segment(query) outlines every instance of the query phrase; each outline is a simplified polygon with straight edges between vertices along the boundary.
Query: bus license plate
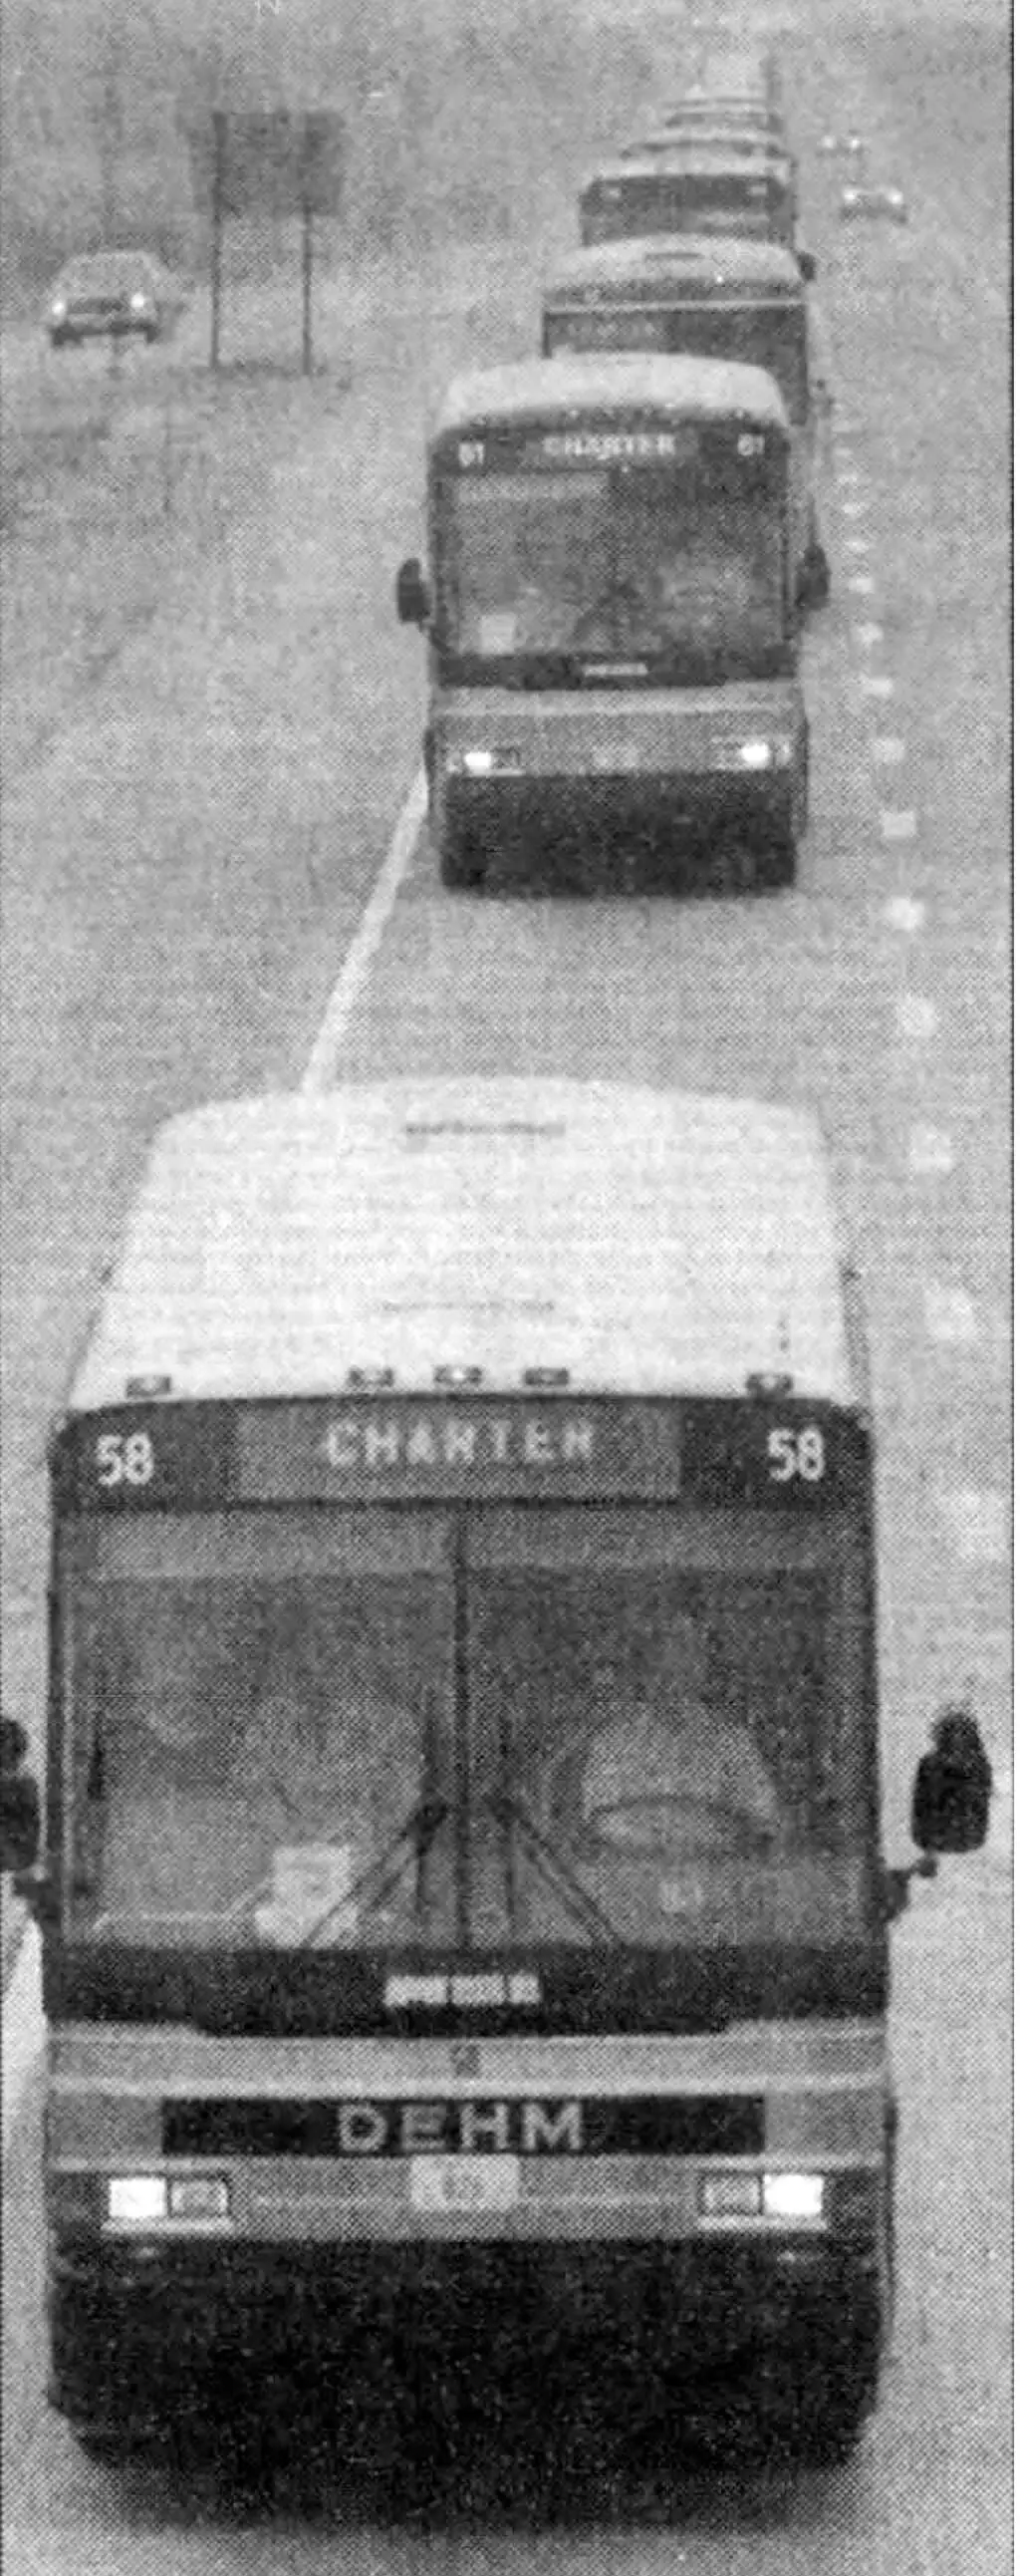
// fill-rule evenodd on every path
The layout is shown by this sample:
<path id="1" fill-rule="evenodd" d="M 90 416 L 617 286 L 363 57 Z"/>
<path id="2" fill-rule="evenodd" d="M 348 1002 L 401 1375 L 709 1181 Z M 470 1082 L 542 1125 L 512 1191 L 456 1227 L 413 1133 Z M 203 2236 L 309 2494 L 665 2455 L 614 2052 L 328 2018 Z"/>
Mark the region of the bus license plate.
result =
<path id="1" fill-rule="evenodd" d="M 432 2155 L 410 2159 L 410 2192 L 412 2209 L 424 2214 L 472 2214 L 505 2213 L 517 2207 L 520 2183 L 518 2158 L 506 2155 Z"/>

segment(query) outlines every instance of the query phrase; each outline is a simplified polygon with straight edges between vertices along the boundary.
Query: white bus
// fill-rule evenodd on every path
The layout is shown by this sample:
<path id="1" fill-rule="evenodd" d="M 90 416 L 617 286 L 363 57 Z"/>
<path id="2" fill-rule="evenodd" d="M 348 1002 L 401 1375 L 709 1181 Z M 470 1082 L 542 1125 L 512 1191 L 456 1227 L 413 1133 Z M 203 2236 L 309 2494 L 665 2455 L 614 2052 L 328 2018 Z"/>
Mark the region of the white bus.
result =
<path id="1" fill-rule="evenodd" d="M 824 425 L 831 396 L 822 376 L 812 306 L 796 258 L 780 244 L 744 238 L 679 235 L 609 242 L 563 255 L 543 283 L 541 348 L 546 356 L 645 350 L 755 366 L 775 377 L 790 426 L 791 479 L 799 601 L 805 611 L 823 606 L 830 592 L 829 564 L 820 531 L 819 503 Z"/>
<path id="2" fill-rule="evenodd" d="M 698 845 L 738 853 L 741 881 L 776 886 L 792 881 L 808 806 L 808 726 L 798 672 L 800 609 L 790 426 L 777 384 L 758 367 L 643 353 L 521 362 L 460 378 L 446 395 L 427 448 L 429 571 L 410 558 L 397 576 L 397 616 L 425 631 L 429 647 L 429 710 L 425 741 L 431 829 L 447 886 L 478 885 L 495 862 L 521 870 L 546 853 L 613 865 L 621 853 L 662 854 L 671 871 Z"/>
<path id="3" fill-rule="evenodd" d="M 459 1080 L 239 1101 L 186 1114 L 162 1130 L 50 1453 L 54 1524 L 45 1850 L 35 1857 L 30 1782 L 5 1807 L 4 1855 L 41 1922 L 48 2045 L 45 2138 L 52 2397 L 87 2445 L 126 2441 L 166 2417 L 196 2370 L 237 2352 L 330 2347 L 357 2377 L 397 2285 L 407 2333 L 443 2306 L 530 2299 L 552 2337 L 624 2300 L 649 2339 L 648 2408 L 661 2422 L 694 2358 L 741 2355 L 782 2438 L 839 2452 L 873 2403 L 891 2301 L 894 2104 L 887 2049 L 888 1927 L 911 1873 L 884 1868 L 879 1840 L 871 1425 L 815 1123 L 799 1110 L 596 1084 Z M 961 1849 L 982 1839 L 983 1817 L 936 1803 L 924 1839 Z"/>

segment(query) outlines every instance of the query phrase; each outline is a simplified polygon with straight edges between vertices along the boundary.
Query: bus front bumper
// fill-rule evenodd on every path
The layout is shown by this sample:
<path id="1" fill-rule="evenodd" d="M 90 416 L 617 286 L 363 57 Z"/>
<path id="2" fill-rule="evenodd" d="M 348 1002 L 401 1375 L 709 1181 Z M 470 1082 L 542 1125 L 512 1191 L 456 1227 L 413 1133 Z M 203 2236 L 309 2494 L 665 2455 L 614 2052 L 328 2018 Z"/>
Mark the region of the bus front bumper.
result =
<path id="1" fill-rule="evenodd" d="M 65 2248 L 50 2257 L 51 2403 L 83 2428 L 111 2418 L 123 2430 L 143 2424 L 153 2395 L 238 2359 L 297 2365 L 309 2359 L 363 2372 L 368 2358 L 384 2373 L 400 2368 L 401 2355 L 464 2351 L 498 2365 L 540 2351 L 592 2364 L 631 2349 L 661 2364 L 710 2368 L 739 2355 L 789 2346 L 790 2338 L 831 2333 L 834 2320 L 853 2319 L 866 2327 L 880 2323 L 884 2290 L 879 2249 L 794 2240 L 753 2246 L 636 2241 L 496 2244 L 459 2240 L 408 2245 L 223 2245 Z"/>

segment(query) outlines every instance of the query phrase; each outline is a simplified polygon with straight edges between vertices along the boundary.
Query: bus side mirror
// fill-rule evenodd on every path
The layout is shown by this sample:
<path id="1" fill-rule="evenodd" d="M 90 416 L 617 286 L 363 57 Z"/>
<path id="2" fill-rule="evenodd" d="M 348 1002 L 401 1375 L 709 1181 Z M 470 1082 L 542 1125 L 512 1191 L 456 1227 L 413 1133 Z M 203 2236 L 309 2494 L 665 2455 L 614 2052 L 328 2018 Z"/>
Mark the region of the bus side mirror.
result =
<path id="1" fill-rule="evenodd" d="M 993 1780 L 991 1767 L 976 1721 L 968 1710 L 946 1710 L 934 1727 L 932 1750 L 921 1758 L 915 1778 L 911 1820 L 912 1840 L 924 1854 L 965 1854 L 982 1848 L 987 1837 Z"/>
<path id="2" fill-rule="evenodd" d="M 427 624 L 430 612 L 429 598 L 420 563 L 416 558 L 409 558 L 401 565 L 397 576 L 396 593 L 397 614 L 399 622 L 421 628 Z"/>
<path id="3" fill-rule="evenodd" d="M 815 255 L 811 251 L 802 250 L 797 253 L 797 264 L 802 280 L 806 283 L 813 283 L 817 275 L 817 263 Z"/>

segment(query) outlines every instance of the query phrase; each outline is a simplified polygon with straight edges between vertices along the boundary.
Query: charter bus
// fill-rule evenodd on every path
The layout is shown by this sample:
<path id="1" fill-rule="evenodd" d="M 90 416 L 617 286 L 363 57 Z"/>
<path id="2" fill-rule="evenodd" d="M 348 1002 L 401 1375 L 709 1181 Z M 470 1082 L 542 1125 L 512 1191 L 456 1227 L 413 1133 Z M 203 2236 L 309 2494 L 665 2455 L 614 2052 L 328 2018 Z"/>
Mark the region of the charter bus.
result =
<path id="1" fill-rule="evenodd" d="M 632 849 L 673 859 L 707 838 L 719 859 L 731 845 L 744 882 L 788 884 L 806 823 L 808 742 L 797 664 L 798 626 L 788 419 L 776 383 L 758 369 L 676 357 L 616 355 L 519 363 L 459 379 L 443 403 L 428 451 L 429 574 L 411 558 L 397 576 L 397 614 L 428 634 L 431 697 L 425 743 L 431 829 L 447 886 L 478 885 L 496 860 L 516 870 L 547 853 L 600 862 Z"/>
<path id="2" fill-rule="evenodd" d="M 721 154 L 728 158 L 781 165 L 788 176 L 790 202 L 795 223 L 798 214 L 797 163 L 786 141 L 766 135 L 751 125 L 736 124 L 729 128 L 721 121 L 694 134 L 678 132 L 674 126 L 647 123 L 620 148 L 620 158 L 647 160 L 667 155 L 674 164 L 678 157 L 697 159 Z"/>
<path id="3" fill-rule="evenodd" d="M 772 240 L 796 250 L 796 199 L 790 162 L 692 146 L 688 151 L 678 144 L 673 153 L 651 152 L 638 156 L 616 155 L 590 174 L 582 188 L 579 205 L 581 239 L 584 244 L 656 233 L 715 233 Z"/>
<path id="4" fill-rule="evenodd" d="M 693 2355 L 738 2348 L 789 2439 L 844 2448 L 873 2401 L 891 2301 L 894 2098 L 887 2047 L 888 1920 L 908 1891 L 880 1854 L 871 1425 L 814 1121 L 798 1109 L 601 1085 L 460 1079 L 218 1103 L 161 1130 L 52 1448 L 51 1679 L 44 1853 L 17 1881 L 40 1918 L 48 2041 L 44 2138 L 52 2398 L 88 2446 L 142 2437 L 237 2352 L 256 2391 L 267 2349 L 337 2355 L 356 2390 L 368 2359 L 434 2324 L 444 2299 L 487 2324 L 503 2303 L 567 2337 L 620 2296 L 651 2333 L 648 2414 L 659 2421 Z"/>
<path id="5" fill-rule="evenodd" d="M 546 356 L 641 349 L 752 364 L 771 374 L 779 385 L 790 426 L 793 503 L 800 598 L 805 609 L 823 605 L 829 590 L 829 567 L 820 534 L 818 501 L 823 425 L 828 397 L 814 344 L 813 315 L 798 263 L 781 245 L 721 237 L 680 236 L 608 243 L 567 254 L 544 282 L 541 349 Z"/>

